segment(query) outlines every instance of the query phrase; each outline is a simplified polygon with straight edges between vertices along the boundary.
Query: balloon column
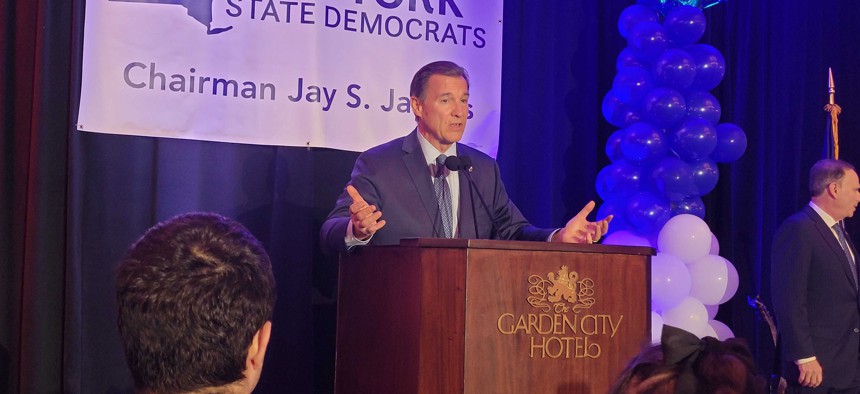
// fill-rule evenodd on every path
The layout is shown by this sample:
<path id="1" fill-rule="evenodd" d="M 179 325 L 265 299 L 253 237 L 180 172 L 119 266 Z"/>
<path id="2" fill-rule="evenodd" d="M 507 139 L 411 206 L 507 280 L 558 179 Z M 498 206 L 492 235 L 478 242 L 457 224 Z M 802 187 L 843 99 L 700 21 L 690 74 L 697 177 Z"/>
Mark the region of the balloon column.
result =
<path id="1" fill-rule="evenodd" d="M 652 334 L 658 341 L 663 323 L 681 327 L 700 336 L 714 336 L 724 340 L 733 334 L 724 324 L 714 320 L 718 305 L 730 299 L 738 288 L 737 272 L 731 263 L 718 255 L 718 243 L 705 222 L 705 207 L 701 197 L 714 189 L 719 177 L 718 162 L 728 163 L 738 159 L 746 149 L 746 136 L 741 128 L 731 123 L 720 123 L 721 111 L 720 103 L 709 91 L 720 83 L 726 71 L 725 59 L 714 46 L 698 42 L 706 28 L 705 16 L 697 6 L 713 5 L 717 1 L 642 0 L 626 8 L 620 15 L 618 29 L 629 45 L 618 54 L 612 88 L 603 98 L 602 111 L 606 121 L 619 128 L 607 140 L 606 153 L 612 164 L 600 170 L 595 187 L 603 200 L 598 216 L 615 215 L 605 243 L 657 247 L 658 253 L 652 261 Z"/>

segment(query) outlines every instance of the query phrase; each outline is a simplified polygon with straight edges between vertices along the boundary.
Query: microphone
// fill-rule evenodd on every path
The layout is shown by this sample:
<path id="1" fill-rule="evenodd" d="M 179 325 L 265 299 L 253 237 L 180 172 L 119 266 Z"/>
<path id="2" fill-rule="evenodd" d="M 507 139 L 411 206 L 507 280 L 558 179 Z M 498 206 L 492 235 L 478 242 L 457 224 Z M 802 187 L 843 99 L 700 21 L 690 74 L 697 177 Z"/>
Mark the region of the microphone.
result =
<path id="1" fill-rule="evenodd" d="M 462 158 L 455 156 L 448 156 L 445 160 L 445 168 L 451 171 L 458 171 L 463 169 L 463 162 Z"/>
<path id="2" fill-rule="evenodd" d="M 476 213 L 474 208 L 475 204 L 474 198 L 474 194 L 477 194 L 480 201 L 491 222 L 492 229 L 491 238 L 493 234 L 498 234 L 498 229 L 496 225 L 496 221 L 484 199 L 474 182 L 471 176 L 473 169 L 471 157 L 466 156 L 448 156 L 445 161 L 445 166 L 451 171 L 465 170 L 465 175 L 470 187 L 469 189 L 472 206 L 473 221 L 475 228 L 475 236 L 479 238 L 479 234 Z"/>

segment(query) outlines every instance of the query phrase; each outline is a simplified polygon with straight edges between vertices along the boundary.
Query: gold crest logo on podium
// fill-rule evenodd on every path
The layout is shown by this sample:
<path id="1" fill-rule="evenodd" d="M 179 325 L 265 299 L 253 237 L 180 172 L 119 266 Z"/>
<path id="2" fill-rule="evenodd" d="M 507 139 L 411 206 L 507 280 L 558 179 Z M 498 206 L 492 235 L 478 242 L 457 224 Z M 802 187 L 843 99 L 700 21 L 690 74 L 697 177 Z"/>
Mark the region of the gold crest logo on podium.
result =
<path id="1" fill-rule="evenodd" d="M 563 266 L 556 272 L 549 272 L 545 278 L 538 275 L 532 275 L 528 278 L 529 286 L 528 291 L 530 295 L 527 300 L 530 305 L 544 312 L 566 313 L 570 311 L 577 313 L 590 308 L 595 302 L 594 296 L 594 281 L 589 278 L 580 278 L 576 271 L 569 271 L 567 266 Z"/>

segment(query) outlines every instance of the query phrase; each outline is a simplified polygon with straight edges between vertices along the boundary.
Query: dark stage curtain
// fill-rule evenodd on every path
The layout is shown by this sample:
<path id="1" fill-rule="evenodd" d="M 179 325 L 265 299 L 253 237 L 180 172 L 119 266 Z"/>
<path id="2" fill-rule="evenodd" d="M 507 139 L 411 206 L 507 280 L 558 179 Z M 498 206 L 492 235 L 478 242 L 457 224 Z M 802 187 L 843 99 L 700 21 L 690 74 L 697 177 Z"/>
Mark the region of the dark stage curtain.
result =
<path id="1" fill-rule="evenodd" d="M 348 176 L 357 153 L 323 149 L 272 147 L 95 134 L 75 131 L 79 85 L 83 2 L 0 0 L 0 249 L 0 392 L 119 393 L 131 388 L 116 330 L 113 295 L 114 266 L 127 247 L 146 229 L 157 222 L 186 211 L 215 211 L 242 221 L 265 244 L 275 264 L 279 293 L 272 341 L 258 392 L 332 392 L 336 261 L 318 250 L 318 228 Z M 860 81 L 855 71 L 860 49 L 851 42 L 860 35 L 860 15 L 851 1 L 730 1 L 705 11 L 709 25 L 704 40 L 722 51 L 729 67 L 724 81 L 714 92 L 722 105 L 724 119 L 745 128 L 750 146 L 739 162 L 720 166 L 721 178 L 716 190 L 705 198 L 708 222 L 721 244 L 721 254 L 737 265 L 741 280 L 737 297 L 720 308 L 718 317 L 749 341 L 767 373 L 773 357 L 768 333 L 746 302 L 746 295 L 762 294 L 767 302 L 771 235 L 781 221 L 808 201 L 805 183 L 809 166 L 820 157 L 824 137 L 827 66 L 833 67 L 843 112 L 841 122 L 843 158 L 860 165 L 852 130 L 857 121 Z M 615 28 L 618 14 L 633 1 L 505 1 L 503 68 L 503 110 L 499 161 L 508 190 L 528 218 L 540 226 L 560 226 L 595 195 L 595 174 L 609 162 L 603 153 L 605 140 L 614 129 L 600 116 L 600 101 L 611 85 L 616 57 L 625 44 Z M 849 220 L 849 230 L 858 233 L 857 225 Z"/>
<path id="2" fill-rule="evenodd" d="M 19 2 L 5 0 L 0 3 L 0 125 L 0 275 L 0 389 L 12 392 L 43 393 L 60 392 L 63 378 L 66 312 L 66 277 L 73 269 L 67 254 L 67 187 L 70 109 L 70 71 L 73 21 L 71 3 L 42 0 Z"/>

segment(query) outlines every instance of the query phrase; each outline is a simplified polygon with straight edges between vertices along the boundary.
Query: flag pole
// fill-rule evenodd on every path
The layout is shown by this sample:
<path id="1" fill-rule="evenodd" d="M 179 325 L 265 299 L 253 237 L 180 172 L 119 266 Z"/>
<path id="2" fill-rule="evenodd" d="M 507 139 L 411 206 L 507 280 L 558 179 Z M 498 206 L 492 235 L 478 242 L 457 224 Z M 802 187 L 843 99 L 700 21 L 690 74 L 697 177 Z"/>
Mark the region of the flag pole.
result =
<path id="1" fill-rule="evenodd" d="M 832 149 L 833 158 L 839 160 L 838 116 L 841 112 L 841 107 L 835 103 L 835 93 L 836 91 L 835 84 L 831 68 L 828 68 L 828 85 L 829 103 L 823 109 L 830 114 L 830 128 L 832 133 L 833 151 Z"/>

